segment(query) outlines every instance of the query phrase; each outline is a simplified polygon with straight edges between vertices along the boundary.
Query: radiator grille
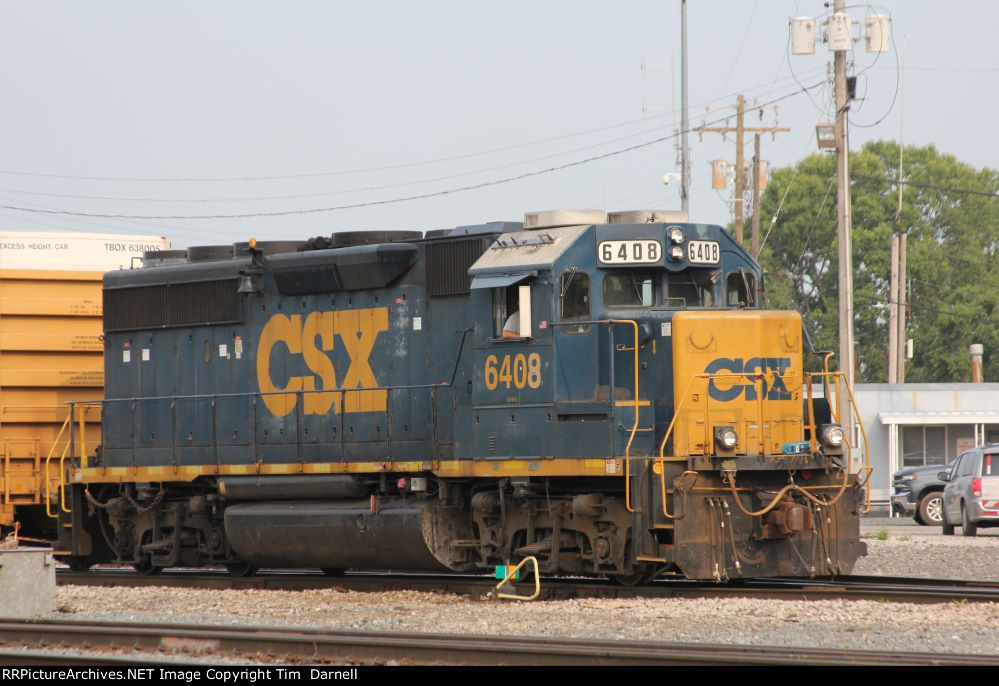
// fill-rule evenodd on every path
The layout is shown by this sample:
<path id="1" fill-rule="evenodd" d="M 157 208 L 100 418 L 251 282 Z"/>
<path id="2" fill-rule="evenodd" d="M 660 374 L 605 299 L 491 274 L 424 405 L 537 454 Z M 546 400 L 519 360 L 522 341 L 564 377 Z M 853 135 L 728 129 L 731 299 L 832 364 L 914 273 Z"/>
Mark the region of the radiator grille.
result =
<path id="1" fill-rule="evenodd" d="M 466 239 L 443 241 L 439 243 L 431 243 L 426 246 L 427 266 L 426 280 L 428 296 L 433 297 L 467 295 L 470 290 L 469 269 L 488 247 L 490 240 L 478 237 Z"/>
<path id="2" fill-rule="evenodd" d="M 135 287 L 105 290 L 103 294 L 104 330 L 110 332 L 171 327 L 192 326 L 238 323 L 242 322 L 242 311 L 237 278 L 210 281 Z"/>

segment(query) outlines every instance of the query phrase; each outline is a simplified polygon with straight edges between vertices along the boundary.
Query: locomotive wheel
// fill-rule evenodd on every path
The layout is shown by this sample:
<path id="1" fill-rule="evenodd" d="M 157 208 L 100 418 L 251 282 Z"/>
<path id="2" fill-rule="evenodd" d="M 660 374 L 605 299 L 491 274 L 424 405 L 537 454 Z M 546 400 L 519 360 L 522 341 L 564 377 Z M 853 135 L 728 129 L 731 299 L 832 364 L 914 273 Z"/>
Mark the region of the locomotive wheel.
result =
<path id="1" fill-rule="evenodd" d="M 77 556 L 73 555 L 63 560 L 73 572 L 81 572 L 88 571 L 94 564 L 93 560 L 88 556 Z"/>
<path id="2" fill-rule="evenodd" d="M 133 569 L 140 574 L 148 576 L 156 575 L 163 571 L 163 566 L 157 566 L 152 564 L 149 557 L 145 557 L 139 562 L 133 564 Z"/>
<path id="3" fill-rule="evenodd" d="M 613 574 L 608 576 L 614 583 L 624 587 L 633 587 L 645 585 L 654 577 L 655 572 L 646 570 L 641 570 L 628 574 Z"/>
<path id="4" fill-rule="evenodd" d="M 241 578 L 253 576 L 257 572 L 259 568 L 246 562 L 240 561 L 241 562 L 228 563 L 225 566 L 229 574 L 234 577 Z"/>
<path id="5" fill-rule="evenodd" d="M 346 569 L 340 568 L 324 567 L 320 569 L 323 573 L 323 574 L 329 577 L 340 577 L 344 575 Z"/>

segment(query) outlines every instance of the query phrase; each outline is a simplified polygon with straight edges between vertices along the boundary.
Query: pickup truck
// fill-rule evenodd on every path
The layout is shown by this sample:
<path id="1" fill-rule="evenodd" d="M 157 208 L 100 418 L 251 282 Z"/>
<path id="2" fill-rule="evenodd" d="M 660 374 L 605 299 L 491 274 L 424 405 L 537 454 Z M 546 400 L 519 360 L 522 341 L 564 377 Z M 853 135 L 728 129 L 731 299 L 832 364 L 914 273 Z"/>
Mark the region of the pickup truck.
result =
<path id="1" fill-rule="evenodd" d="M 950 469 L 950 465 L 929 465 L 929 466 L 905 468 L 895 473 L 893 479 L 892 512 L 907 516 L 913 516 L 916 522 L 922 525 L 939 526 L 943 524 L 942 509 L 942 493 L 946 484 L 937 477 L 939 473 Z"/>

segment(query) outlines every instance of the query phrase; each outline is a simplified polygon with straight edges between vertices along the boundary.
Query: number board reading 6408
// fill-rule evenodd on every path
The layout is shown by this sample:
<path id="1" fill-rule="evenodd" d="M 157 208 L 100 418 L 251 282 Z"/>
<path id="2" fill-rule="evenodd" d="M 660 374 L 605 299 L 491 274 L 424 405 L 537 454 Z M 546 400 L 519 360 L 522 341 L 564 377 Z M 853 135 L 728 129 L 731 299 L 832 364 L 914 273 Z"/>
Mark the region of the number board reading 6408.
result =
<path id="1" fill-rule="evenodd" d="M 606 264 L 651 264 L 659 262 L 662 257 L 662 244 L 656 240 L 642 239 L 644 240 L 616 240 L 604 241 L 599 244 L 598 253 L 600 262 Z"/>
<path id="2" fill-rule="evenodd" d="M 720 258 L 720 247 L 718 242 L 714 241 L 692 240 L 688 243 L 687 255 L 689 263 L 698 264 L 715 264 L 719 262 Z"/>

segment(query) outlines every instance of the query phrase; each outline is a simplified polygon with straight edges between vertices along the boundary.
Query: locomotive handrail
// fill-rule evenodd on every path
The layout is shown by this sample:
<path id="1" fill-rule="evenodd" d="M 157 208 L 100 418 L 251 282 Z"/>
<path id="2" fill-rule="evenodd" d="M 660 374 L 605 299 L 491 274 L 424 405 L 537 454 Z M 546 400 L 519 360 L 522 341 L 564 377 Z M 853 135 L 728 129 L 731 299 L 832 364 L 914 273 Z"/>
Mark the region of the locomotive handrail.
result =
<path id="1" fill-rule="evenodd" d="M 298 398 L 307 394 L 337 394 L 337 413 L 340 419 L 339 434 L 342 454 L 344 447 L 343 419 L 346 393 L 383 392 L 390 398 L 393 392 L 411 390 L 426 390 L 430 391 L 431 417 L 431 439 L 434 444 L 436 455 L 437 435 L 437 393 L 439 389 L 453 389 L 464 345 L 471 328 L 466 328 L 462 333 L 454 365 L 449 379 L 438 383 L 379 386 L 352 388 L 313 389 L 262 391 L 248 391 L 229 393 L 195 394 L 110 398 L 84 403 L 89 406 L 126 402 L 131 403 L 133 416 L 139 403 L 171 401 L 171 436 L 176 439 L 177 430 L 176 405 L 178 401 L 212 400 L 212 452 L 217 457 L 218 450 L 217 415 L 217 401 L 241 398 L 251 398 L 253 402 L 251 421 L 253 448 L 256 453 L 256 417 L 257 399 L 266 396 L 285 396 L 293 394 L 296 398 L 297 456 L 301 459 L 302 441 L 301 403 Z M 384 411 L 389 423 L 386 441 L 391 451 L 392 439 L 391 435 L 392 417 L 390 405 Z M 133 464 L 137 433 L 133 432 Z M 74 437 L 71 430 L 70 441 Z"/>
<path id="2" fill-rule="evenodd" d="M 50 461 L 56 449 L 63 434 L 70 423 L 72 418 L 72 414 L 68 414 L 47 455 L 45 460 L 44 473 L 46 513 L 49 518 L 58 519 L 58 514 L 52 512 L 51 507 Z M 63 456 L 66 454 L 64 450 Z"/>

